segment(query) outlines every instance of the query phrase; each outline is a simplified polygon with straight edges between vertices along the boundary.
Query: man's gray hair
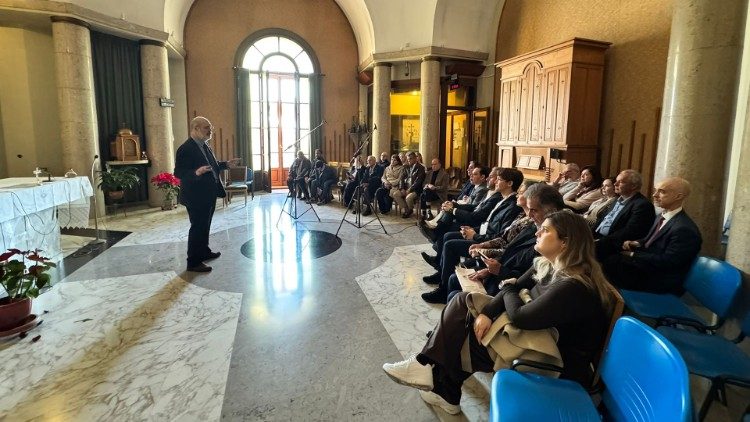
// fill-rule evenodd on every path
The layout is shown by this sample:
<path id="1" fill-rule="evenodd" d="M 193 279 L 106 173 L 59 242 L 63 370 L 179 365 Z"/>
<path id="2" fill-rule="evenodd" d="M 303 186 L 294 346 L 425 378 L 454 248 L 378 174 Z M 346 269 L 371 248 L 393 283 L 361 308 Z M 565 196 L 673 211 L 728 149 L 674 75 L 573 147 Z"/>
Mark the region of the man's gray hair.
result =
<path id="1" fill-rule="evenodd" d="M 406 153 L 406 156 L 409 157 L 416 157 L 416 153 L 414 151 L 410 151 Z"/>
<path id="2" fill-rule="evenodd" d="M 533 199 L 537 200 L 544 211 L 545 215 L 564 209 L 565 205 L 562 196 L 557 189 L 550 185 L 543 183 L 537 183 L 530 186 L 525 190 L 524 197 L 528 199 L 526 200 Z"/>
<path id="3" fill-rule="evenodd" d="M 622 171 L 626 176 L 629 183 L 634 186 L 636 190 L 640 190 L 642 186 L 642 177 L 640 173 L 635 170 L 631 169 L 627 169 Z"/>

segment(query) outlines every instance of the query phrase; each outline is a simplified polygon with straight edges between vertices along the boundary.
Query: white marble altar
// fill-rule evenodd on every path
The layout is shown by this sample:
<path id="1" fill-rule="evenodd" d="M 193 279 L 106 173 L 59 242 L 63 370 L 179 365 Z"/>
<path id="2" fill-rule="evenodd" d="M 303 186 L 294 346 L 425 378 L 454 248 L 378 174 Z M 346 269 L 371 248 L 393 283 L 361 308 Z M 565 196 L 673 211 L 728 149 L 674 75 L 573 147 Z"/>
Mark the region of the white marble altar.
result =
<path id="1" fill-rule="evenodd" d="M 36 177 L 0 179 L 0 246 L 3 250 L 14 248 L 25 250 L 40 248 L 45 256 L 52 257 L 60 254 L 60 227 L 88 227 L 89 207 L 89 199 L 94 192 L 88 177 L 57 178 L 50 182 L 38 183 Z"/>
<path id="2" fill-rule="evenodd" d="M 173 271 L 58 284 L 34 301 L 34 312 L 41 315 L 45 323 L 30 332 L 26 338 L 0 341 L 0 370 L 5 380 L 0 385 L 0 420 L 219 420 L 238 319 L 242 294 L 209 290 L 183 281 Z M 38 341 L 31 342 L 36 335 L 42 335 Z"/>

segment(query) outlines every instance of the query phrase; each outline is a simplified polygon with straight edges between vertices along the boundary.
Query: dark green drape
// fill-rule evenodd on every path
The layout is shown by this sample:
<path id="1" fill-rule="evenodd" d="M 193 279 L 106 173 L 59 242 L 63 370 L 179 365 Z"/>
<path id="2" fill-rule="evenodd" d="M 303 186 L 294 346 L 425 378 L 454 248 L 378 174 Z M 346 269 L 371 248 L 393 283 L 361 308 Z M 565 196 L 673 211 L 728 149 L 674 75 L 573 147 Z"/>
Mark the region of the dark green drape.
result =
<path id="1" fill-rule="evenodd" d="M 252 169 L 252 143 L 250 139 L 250 113 L 249 70 L 242 68 L 235 68 L 236 104 L 236 129 L 237 135 L 236 139 L 235 152 L 236 156 L 241 158 L 243 163 L 247 163 L 248 167 Z"/>
<path id="2" fill-rule="evenodd" d="M 98 32 L 91 31 L 92 57 L 100 153 L 103 162 L 110 159 L 110 144 L 123 124 L 140 137 L 141 151 L 147 151 L 147 141 L 144 134 L 144 127 L 140 53 L 140 46 L 137 42 Z M 140 187 L 128 201 L 141 201 L 147 199 L 147 181 L 143 180 Z M 141 178 L 145 178 L 145 168 L 140 168 L 143 174 Z"/>
<path id="3" fill-rule="evenodd" d="M 322 108 L 322 75 L 318 74 L 310 75 L 310 101 L 311 105 L 310 114 L 310 128 L 313 128 L 317 126 L 324 120 Z M 311 135 L 311 147 L 313 151 L 316 149 L 322 149 L 323 141 L 323 131 L 326 129 L 324 124 Z M 324 156 L 328 157 L 330 153 L 329 151 L 323 151 Z"/>

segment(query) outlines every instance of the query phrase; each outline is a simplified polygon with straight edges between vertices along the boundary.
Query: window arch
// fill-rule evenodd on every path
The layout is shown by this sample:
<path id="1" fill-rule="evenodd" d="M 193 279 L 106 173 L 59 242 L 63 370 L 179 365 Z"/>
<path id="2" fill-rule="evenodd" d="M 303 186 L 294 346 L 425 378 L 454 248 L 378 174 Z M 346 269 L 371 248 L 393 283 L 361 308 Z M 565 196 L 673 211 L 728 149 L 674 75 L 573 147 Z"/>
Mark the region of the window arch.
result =
<path id="1" fill-rule="evenodd" d="M 285 182 L 288 169 L 299 150 L 309 156 L 313 148 L 320 147 L 320 134 L 312 131 L 320 122 L 320 76 L 318 63 L 309 45 L 299 37 L 284 30 L 263 30 L 247 38 L 239 48 L 236 58 L 238 113 L 238 152 L 254 170 L 259 170 L 268 175 L 267 189 Z"/>

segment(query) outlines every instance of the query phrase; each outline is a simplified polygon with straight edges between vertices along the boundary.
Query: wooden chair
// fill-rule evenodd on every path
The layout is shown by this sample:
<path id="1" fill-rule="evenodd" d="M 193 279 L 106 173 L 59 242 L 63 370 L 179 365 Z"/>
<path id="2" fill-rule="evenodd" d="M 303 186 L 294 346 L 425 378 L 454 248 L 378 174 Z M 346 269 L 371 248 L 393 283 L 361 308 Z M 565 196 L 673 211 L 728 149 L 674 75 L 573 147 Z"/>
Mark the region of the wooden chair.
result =
<path id="1" fill-rule="evenodd" d="M 457 197 L 461 190 L 461 177 L 462 169 L 454 167 L 452 167 L 445 169 L 449 176 L 449 182 L 448 189 L 447 193 L 448 199 L 461 199 Z"/>
<path id="2" fill-rule="evenodd" d="M 236 166 L 238 167 L 229 168 L 226 173 L 227 173 L 225 185 L 225 190 L 227 191 L 227 195 L 224 199 L 224 206 L 228 205 L 231 201 L 232 196 L 235 194 L 240 193 L 244 194 L 245 206 L 247 205 L 247 198 L 249 189 L 247 182 L 247 176 L 248 170 L 247 166 Z"/>

